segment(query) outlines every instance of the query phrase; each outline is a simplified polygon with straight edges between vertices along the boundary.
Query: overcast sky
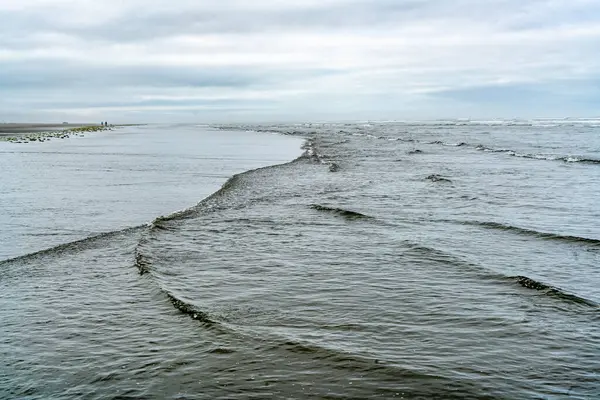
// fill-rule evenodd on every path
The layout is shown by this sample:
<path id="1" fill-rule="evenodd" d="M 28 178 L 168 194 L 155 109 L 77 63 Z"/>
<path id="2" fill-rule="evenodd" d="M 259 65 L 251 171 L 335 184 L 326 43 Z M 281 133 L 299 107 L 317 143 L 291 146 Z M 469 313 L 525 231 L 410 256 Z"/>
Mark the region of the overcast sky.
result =
<path id="1" fill-rule="evenodd" d="M 111 122 L 313 120 L 404 119 L 600 116 L 600 0 L 123 0 L 0 0 L 0 122 L 107 121 Z"/>

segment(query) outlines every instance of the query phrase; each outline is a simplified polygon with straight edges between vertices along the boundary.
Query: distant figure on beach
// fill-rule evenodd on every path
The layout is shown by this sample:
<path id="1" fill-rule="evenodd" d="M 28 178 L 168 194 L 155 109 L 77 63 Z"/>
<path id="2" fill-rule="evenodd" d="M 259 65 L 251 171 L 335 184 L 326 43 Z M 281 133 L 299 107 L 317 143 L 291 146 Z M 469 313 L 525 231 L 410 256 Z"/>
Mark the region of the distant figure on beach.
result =
<path id="1" fill-rule="evenodd" d="M 108 124 L 105 120 L 104 125 L 106 127 L 108 127 Z"/>

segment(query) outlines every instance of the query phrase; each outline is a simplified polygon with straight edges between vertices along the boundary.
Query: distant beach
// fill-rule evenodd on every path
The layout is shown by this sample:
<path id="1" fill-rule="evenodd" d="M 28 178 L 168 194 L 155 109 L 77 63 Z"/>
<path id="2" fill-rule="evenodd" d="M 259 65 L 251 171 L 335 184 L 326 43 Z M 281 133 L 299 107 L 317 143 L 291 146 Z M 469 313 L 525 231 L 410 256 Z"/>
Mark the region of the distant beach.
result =
<path id="1" fill-rule="evenodd" d="M 6 136 L 23 135 L 33 133 L 52 131 L 58 131 L 83 127 L 88 126 L 95 126 L 100 124 L 87 123 L 67 124 L 45 124 L 23 123 L 0 123 L 0 136 Z"/>

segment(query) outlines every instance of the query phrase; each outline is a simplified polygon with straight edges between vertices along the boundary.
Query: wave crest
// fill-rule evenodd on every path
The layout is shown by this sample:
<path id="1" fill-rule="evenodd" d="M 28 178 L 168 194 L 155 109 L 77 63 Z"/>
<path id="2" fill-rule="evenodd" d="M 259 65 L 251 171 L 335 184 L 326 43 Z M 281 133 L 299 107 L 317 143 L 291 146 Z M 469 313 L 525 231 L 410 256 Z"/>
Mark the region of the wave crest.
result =
<path id="1" fill-rule="evenodd" d="M 589 158 L 585 157 L 575 156 L 571 155 L 565 156 L 546 154 L 525 153 L 521 153 L 515 150 L 509 149 L 497 149 L 489 147 L 482 145 L 476 145 L 475 149 L 486 152 L 495 153 L 501 153 L 509 155 L 515 157 L 539 160 L 556 161 L 562 161 L 566 163 L 600 164 L 600 159 Z"/>
<path id="2" fill-rule="evenodd" d="M 567 292 L 561 289 L 544 283 L 525 276 L 516 276 L 508 278 L 525 288 L 542 292 L 546 295 L 563 300 L 580 304 L 595 308 L 600 308 L 599 304 L 593 301 Z"/>
<path id="3" fill-rule="evenodd" d="M 596 239 L 577 236 L 556 234 L 557 233 L 549 233 L 500 223 L 494 222 L 467 221 L 463 221 L 462 224 L 479 226 L 484 228 L 512 232 L 519 234 L 526 235 L 543 239 L 586 244 L 596 246 L 600 246 L 600 240 Z"/>
<path id="4" fill-rule="evenodd" d="M 209 314 L 196 308 L 196 307 L 178 298 L 174 295 L 166 291 L 164 292 L 173 305 L 181 312 L 187 315 L 193 319 L 208 325 L 214 325 L 218 323 L 211 318 Z"/>
<path id="5" fill-rule="evenodd" d="M 344 209 L 340 208 L 325 206 L 317 204 L 313 204 L 309 207 L 314 210 L 321 211 L 335 214 L 351 219 L 374 219 L 374 218 L 365 214 L 358 212 Z"/>
<path id="6" fill-rule="evenodd" d="M 4 260 L 0 260 L 0 266 L 5 264 L 32 259 L 45 256 L 61 255 L 65 253 L 85 250 L 94 247 L 102 240 L 111 238 L 120 235 L 134 233 L 142 229 L 147 227 L 147 225 L 141 225 L 137 226 L 131 227 L 125 229 L 102 233 L 66 243 L 61 244 L 45 249 Z"/>

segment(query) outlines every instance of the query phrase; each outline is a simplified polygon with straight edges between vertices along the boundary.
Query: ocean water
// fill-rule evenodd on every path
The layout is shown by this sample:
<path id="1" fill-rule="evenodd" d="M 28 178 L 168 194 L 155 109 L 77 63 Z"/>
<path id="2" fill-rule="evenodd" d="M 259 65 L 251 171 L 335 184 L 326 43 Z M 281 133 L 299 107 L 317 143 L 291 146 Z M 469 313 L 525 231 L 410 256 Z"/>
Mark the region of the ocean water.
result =
<path id="1" fill-rule="evenodd" d="M 0 143 L 1 186 L 0 297 L 0 398 L 174 398 L 245 398 L 591 399 L 600 397 L 600 120 L 540 120 L 536 121 L 440 121 L 424 123 L 385 123 L 137 127 L 60 142 L 21 145 Z"/>

